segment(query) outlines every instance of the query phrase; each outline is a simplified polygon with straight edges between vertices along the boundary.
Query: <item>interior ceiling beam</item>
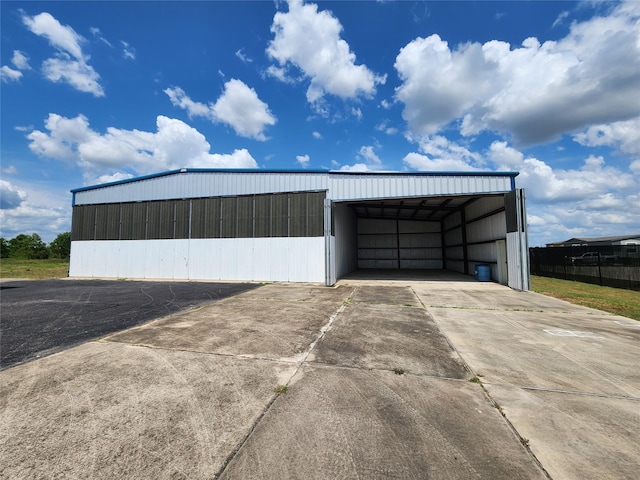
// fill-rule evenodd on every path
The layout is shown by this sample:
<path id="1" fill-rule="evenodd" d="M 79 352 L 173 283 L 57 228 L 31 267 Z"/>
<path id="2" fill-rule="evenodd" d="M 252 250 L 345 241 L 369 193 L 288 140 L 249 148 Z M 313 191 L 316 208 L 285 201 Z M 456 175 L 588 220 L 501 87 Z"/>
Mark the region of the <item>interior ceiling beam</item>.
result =
<path id="1" fill-rule="evenodd" d="M 417 208 L 413 213 L 411 218 L 413 219 L 416 216 L 419 211 Z M 422 200 L 419 205 L 420 207 L 423 206 L 426 201 L 427 200 Z M 430 214 L 433 215 L 433 212 Z"/>
<path id="2" fill-rule="evenodd" d="M 445 206 L 445 207 L 433 205 L 423 205 L 419 204 L 415 205 L 408 205 L 388 203 L 387 204 L 381 203 L 379 204 L 363 203 L 361 204 L 353 204 L 354 208 L 377 209 L 409 210 L 436 211 L 456 211 L 460 209 L 460 207 L 451 207 Z"/>
<path id="3" fill-rule="evenodd" d="M 383 217 L 379 215 L 371 215 L 373 216 L 365 217 L 361 217 L 359 218 L 364 218 L 372 220 L 396 220 L 394 219 L 403 220 L 411 220 L 411 218 L 407 216 L 396 217 L 394 216 L 389 216 Z M 428 221 L 432 223 L 438 223 L 441 221 L 438 219 L 434 219 L 430 220 L 425 220 L 423 221 Z"/>
<path id="4" fill-rule="evenodd" d="M 447 198 L 439 205 L 440 209 L 444 209 L 452 200 L 452 198 Z M 433 210 L 426 218 L 427 220 L 434 216 L 436 212 L 436 210 Z"/>

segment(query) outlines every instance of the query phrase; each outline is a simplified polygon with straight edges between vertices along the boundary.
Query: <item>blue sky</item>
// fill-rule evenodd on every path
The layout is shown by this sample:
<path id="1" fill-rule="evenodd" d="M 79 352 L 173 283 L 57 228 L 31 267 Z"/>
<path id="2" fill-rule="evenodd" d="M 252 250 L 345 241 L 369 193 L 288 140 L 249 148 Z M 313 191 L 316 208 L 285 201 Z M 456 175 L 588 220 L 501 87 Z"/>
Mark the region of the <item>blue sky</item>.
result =
<path id="1" fill-rule="evenodd" d="M 390 171 L 520 171 L 516 185 L 527 190 L 530 245 L 535 246 L 572 237 L 635 234 L 640 232 L 640 1 L 627 2 L 432 2 L 350 1 L 317 2 L 286 1 L 222 2 L 2 2 L 1 8 L 1 235 L 8 239 L 20 233 L 39 233 L 46 242 L 70 228 L 72 188 L 186 167 Z"/>

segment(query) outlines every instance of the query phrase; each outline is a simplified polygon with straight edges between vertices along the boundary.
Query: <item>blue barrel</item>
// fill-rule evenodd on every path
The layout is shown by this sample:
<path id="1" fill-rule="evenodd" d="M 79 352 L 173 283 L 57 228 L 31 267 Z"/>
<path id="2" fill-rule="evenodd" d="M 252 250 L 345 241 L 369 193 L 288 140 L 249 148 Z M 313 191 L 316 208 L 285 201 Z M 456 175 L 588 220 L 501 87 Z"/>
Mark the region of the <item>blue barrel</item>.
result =
<path id="1" fill-rule="evenodd" d="M 486 264 L 477 264 L 476 267 L 475 276 L 476 280 L 483 282 L 490 281 L 491 277 L 490 265 Z"/>

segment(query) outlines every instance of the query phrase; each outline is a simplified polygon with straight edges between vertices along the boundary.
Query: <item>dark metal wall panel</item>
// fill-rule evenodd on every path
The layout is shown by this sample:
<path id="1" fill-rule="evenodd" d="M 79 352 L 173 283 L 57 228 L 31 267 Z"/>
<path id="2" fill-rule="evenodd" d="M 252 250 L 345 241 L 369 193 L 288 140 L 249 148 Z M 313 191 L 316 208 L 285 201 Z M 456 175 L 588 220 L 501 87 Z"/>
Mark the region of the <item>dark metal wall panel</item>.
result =
<path id="1" fill-rule="evenodd" d="M 74 206 L 72 216 L 72 241 L 93 240 L 95 235 L 95 205 L 87 205 L 85 206 Z"/>
<path id="2" fill-rule="evenodd" d="M 118 240 L 120 236 L 120 204 L 104 204 L 102 205 L 96 205 L 95 216 L 95 240 Z"/>
<path id="3" fill-rule="evenodd" d="M 289 236 L 294 237 L 302 237 L 306 236 L 307 222 L 307 195 L 304 193 L 292 193 L 289 197 L 289 215 L 290 221 Z"/>
<path id="4" fill-rule="evenodd" d="M 191 202 L 192 207 L 191 218 L 191 238 L 220 238 L 220 197 L 211 198 L 193 199 Z"/>
<path id="5" fill-rule="evenodd" d="M 282 195 L 273 195 L 271 213 L 272 217 L 271 224 L 271 237 L 285 237 L 289 236 L 289 199 L 287 194 Z"/>
<path id="6" fill-rule="evenodd" d="M 237 238 L 237 197 L 223 197 L 221 200 L 221 238 Z"/>
<path id="7" fill-rule="evenodd" d="M 139 240 L 147 238 L 146 236 L 147 203 L 122 203 L 121 217 L 122 221 L 121 235 L 120 240 Z"/>
<path id="8" fill-rule="evenodd" d="M 258 195 L 254 197 L 255 201 L 255 221 L 254 236 L 260 238 L 271 236 L 271 217 L 272 199 L 275 195 Z"/>
<path id="9" fill-rule="evenodd" d="M 315 192 L 307 194 L 307 226 L 306 237 L 324 236 L 324 208 L 325 192 Z"/>
<path id="10" fill-rule="evenodd" d="M 174 238 L 177 239 L 186 239 L 190 238 L 190 200 L 177 200 L 175 203 Z"/>
<path id="11" fill-rule="evenodd" d="M 236 215 L 237 219 L 237 231 L 235 237 L 238 238 L 253 238 L 254 204 L 254 196 L 248 196 L 246 197 L 237 197 L 237 211 Z"/>
<path id="12" fill-rule="evenodd" d="M 504 195 L 505 200 L 504 203 L 506 215 L 506 221 L 507 233 L 515 232 L 518 231 L 518 224 L 517 220 L 518 214 L 518 208 L 516 198 L 516 191 L 510 191 Z"/>
<path id="13" fill-rule="evenodd" d="M 72 222 L 72 240 L 133 240 L 156 239 L 221 238 L 287 237 L 316 237 L 324 235 L 324 202 L 326 191 L 241 196 L 237 197 L 218 197 L 78 206 L 74 206 Z"/>
<path id="14" fill-rule="evenodd" d="M 174 234 L 174 202 L 170 201 L 160 201 L 158 202 L 149 202 L 147 206 L 148 212 L 147 232 L 146 239 L 172 239 Z"/>

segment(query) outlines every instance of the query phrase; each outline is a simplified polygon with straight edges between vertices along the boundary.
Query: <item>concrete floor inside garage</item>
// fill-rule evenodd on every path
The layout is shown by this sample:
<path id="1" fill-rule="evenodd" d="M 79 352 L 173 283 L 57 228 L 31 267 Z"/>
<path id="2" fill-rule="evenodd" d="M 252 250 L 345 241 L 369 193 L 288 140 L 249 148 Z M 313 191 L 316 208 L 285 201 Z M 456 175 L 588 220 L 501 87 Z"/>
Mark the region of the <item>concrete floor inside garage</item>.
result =
<path id="1" fill-rule="evenodd" d="M 375 272 L 355 272 L 331 288 L 305 284 L 268 284 L 194 306 L 0 372 L 0 478 L 64 477 L 69 478 L 381 478 L 504 479 L 633 478 L 639 466 L 640 375 L 634 365 L 640 351 L 640 323 L 538 295 L 448 272 L 433 272 L 431 277 L 405 271 L 380 281 L 364 277 Z"/>

